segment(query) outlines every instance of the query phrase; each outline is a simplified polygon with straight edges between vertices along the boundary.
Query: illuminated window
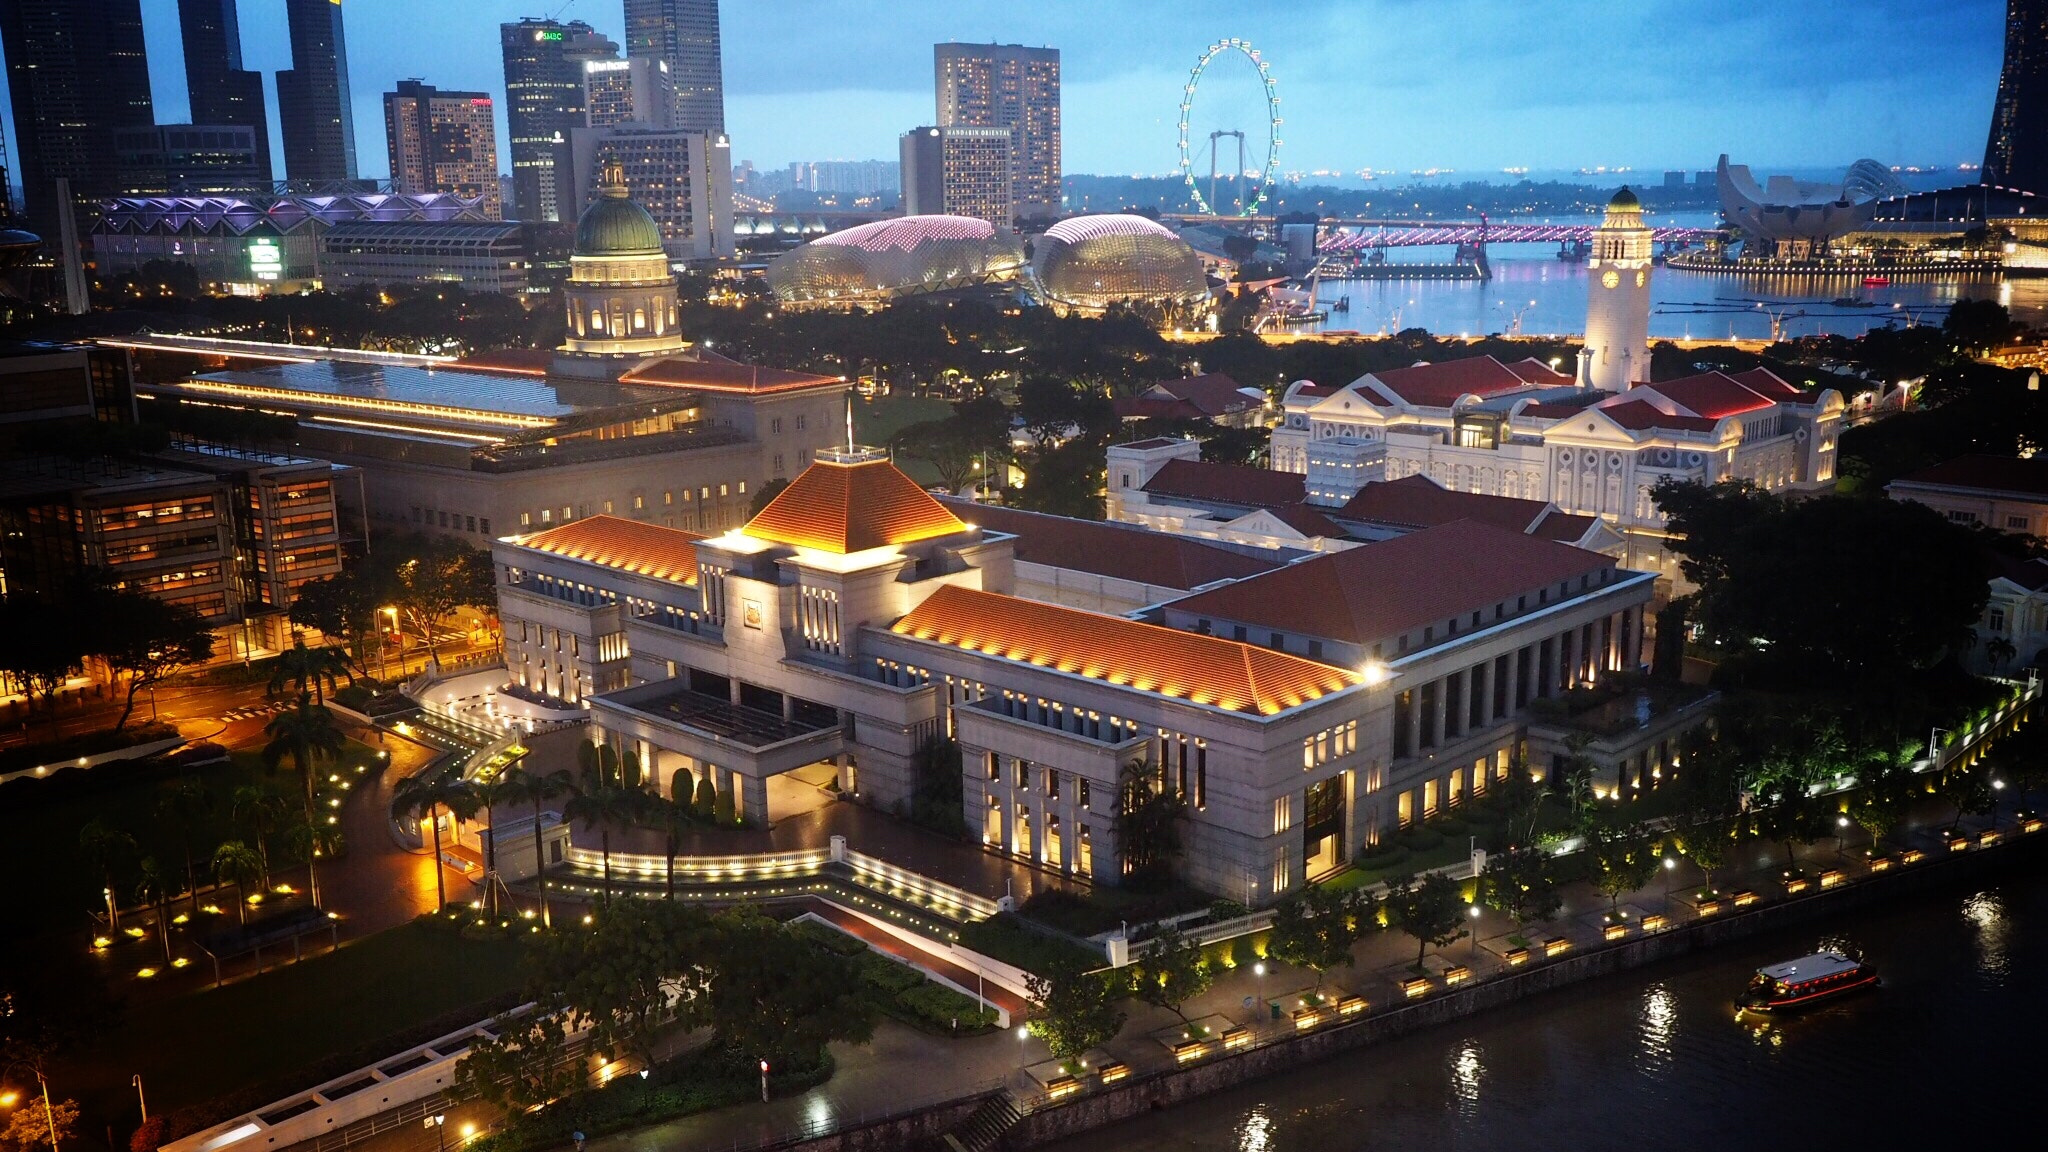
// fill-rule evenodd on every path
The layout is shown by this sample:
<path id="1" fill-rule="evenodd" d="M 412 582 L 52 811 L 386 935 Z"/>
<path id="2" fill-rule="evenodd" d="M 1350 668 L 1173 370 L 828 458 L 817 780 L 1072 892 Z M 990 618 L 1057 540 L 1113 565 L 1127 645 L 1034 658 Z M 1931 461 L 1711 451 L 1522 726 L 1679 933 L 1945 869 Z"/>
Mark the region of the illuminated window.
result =
<path id="1" fill-rule="evenodd" d="M 1287 832 L 1292 825 L 1291 794 L 1285 794 L 1276 798 L 1274 804 L 1273 831 L 1277 834 Z"/>

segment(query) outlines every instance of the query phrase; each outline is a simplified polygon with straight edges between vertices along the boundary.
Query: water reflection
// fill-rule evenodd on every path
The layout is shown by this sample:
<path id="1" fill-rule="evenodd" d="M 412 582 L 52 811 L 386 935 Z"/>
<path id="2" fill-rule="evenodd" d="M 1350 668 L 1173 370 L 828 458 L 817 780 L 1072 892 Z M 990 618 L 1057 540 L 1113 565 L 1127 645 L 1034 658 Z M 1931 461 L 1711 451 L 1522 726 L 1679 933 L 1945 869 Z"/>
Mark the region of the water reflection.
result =
<path id="1" fill-rule="evenodd" d="M 1474 1114 L 1480 1101 L 1480 1087 L 1484 1069 L 1479 1048 L 1474 1042 L 1466 1041 L 1454 1054 L 1450 1062 L 1451 1087 L 1459 1112 L 1468 1115 Z"/>
<path id="2" fill-rule="evenodd" d="M 1676 999 L 1666 985 L 1658 983 L 1645 990 L 1640 1013 L 1642 1066 L 1646 1071 L 1661 1073 L 1669 1069 L 1672 1062 L 1674 1040 L 1677 1028 L 1678 1010 Z"/>
<path id="3" fill-rule="evenodd" d="M 2010 974 L 2010 945 L 2011 927 L 2002 897 L 1997 892 L 1981 892 L 1968 897 L 1962 904 L 1963 918 L 1973 927 L 1977 961 L 1976 974 L 1983 982 L 1995 986 L 2002 985 Z"/>
<path id="4" fill-rule="evenodd" d="M 1255 1106 L 1244 1118 L 1238 1127 L 1237 1152 L 1269 1152 L 1274 1126 L 1264 1106 Z"/>

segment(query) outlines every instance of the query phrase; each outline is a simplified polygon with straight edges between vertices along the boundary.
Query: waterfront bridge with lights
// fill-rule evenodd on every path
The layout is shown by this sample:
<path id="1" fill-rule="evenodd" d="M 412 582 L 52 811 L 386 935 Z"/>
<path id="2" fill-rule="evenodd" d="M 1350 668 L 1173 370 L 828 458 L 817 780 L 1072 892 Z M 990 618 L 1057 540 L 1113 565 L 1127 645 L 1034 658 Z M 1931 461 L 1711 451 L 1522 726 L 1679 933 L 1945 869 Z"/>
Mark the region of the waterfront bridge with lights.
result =
<path id="1" fill-rule="evenodd" d="M 1378 248 L 1525 243 L 1576 245 L 1589 243 L 1597 224 L 1502 224 L 1485 221 L 1460 222 L 1398 220 L 1325 221 L 1318 236 L 1317 251 L 1325 255 L 1344 255 Z M 1653 228 L 1654 242 L 1668 250 L 1695 246 L 1715 234 L 1713 229 L 1682 227 Z"/>

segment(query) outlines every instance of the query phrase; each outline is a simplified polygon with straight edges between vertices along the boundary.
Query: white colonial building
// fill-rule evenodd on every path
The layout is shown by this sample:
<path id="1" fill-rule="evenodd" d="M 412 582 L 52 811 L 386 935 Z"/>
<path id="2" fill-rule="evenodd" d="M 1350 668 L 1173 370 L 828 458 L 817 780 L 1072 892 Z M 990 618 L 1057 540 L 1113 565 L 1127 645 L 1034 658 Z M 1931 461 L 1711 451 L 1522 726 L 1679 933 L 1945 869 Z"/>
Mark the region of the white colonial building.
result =
<path id="1" fill-rule="evenodd" d="M 636 754 L 652 788 L 671 789 L 683 769 L 732 796 L 749 821 L 777 820 L 777 777 L 829 768 L 844 796 L 897 811 L 912 799 L 920 748 L 944 735 L 960 745 L 966 822 L 987 848 L 1073 876 L 1108 882 L 1120 875 L 1116 822 L 1121 785 L 1135 773 L 1184 797 L 1182 874 L 1201 889 L 1257 905 L 1335 868 L 1386 833 L 1502 780 L 1526 734 L 1525 705 L 1638 665 L 1652 576 L 1623 570 L 1609 557 L 1510 528 L 1465 519 L 1294 562 L 1241 565 L 1144 529 L 1053 530 L 1018 515 L 978 524 L 974 507 L 932 499 L 873 449 L 827 452 L 751 521 L 716 538 L 605 516 L 499 541 L 494 549 L 511 683 L 588 709 L 594 737 Z M 1655 733 L 1614 752 L 1617 784 L 1646 787 L 1673 751 L 1666 734 Z M 1049 601 L 1111 603 L 1161 594 L 1169 600 L 1121 616 Z M 1107 530 L 1130 556 L 1097 560 Z"/>

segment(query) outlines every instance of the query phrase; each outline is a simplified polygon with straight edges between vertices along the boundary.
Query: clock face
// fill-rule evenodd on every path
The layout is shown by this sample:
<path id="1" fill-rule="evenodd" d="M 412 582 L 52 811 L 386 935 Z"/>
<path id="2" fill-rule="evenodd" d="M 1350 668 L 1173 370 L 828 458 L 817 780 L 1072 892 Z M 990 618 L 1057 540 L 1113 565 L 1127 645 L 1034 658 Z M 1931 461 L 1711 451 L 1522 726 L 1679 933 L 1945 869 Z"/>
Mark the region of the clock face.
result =
<path id="1" fill-rule="evenodd" d="M 1610 290 L 1618 287 L 1620 283 L 1620 276 L 1618 272 L 1613 270 L 1607 270 L 1602 277 L 1602 285 Z"/>
<path id="2" fill-rule="evenodd" d="M 1642 287 L 1646 285 L 1647 279 L 1647 270 L 1638 270 L 1635 275 L 1635 287 Z"/>

